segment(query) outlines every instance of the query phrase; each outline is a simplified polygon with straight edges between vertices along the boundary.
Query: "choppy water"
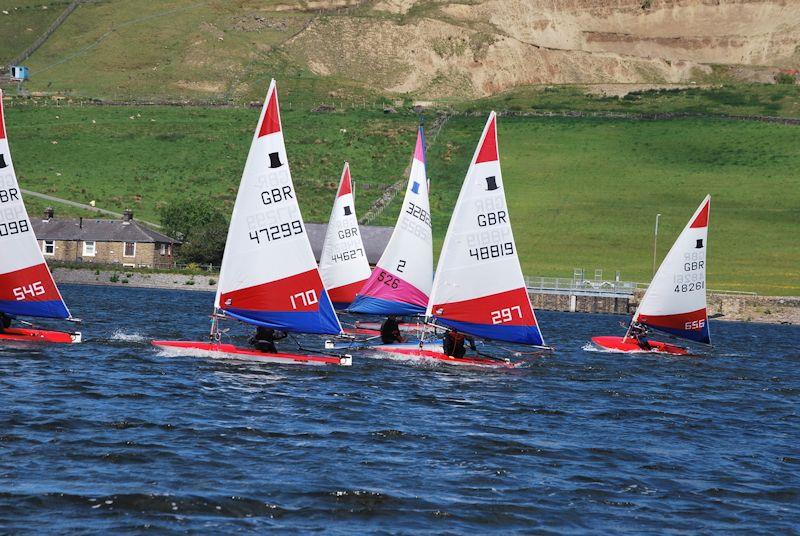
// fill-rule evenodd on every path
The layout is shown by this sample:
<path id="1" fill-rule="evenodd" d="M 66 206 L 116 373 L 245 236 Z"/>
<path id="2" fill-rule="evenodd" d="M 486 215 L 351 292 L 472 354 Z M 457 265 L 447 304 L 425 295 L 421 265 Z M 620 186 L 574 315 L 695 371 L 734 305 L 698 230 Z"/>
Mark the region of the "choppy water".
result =
<path id="1" fill-rule="evenodd" d="M 559 351 L 523 369 L 500 372 L 425 367 L 356 357 L 352 368 L 289 367 L 163 356 L 149 346 L 150 338 L 198 338 L 206 329 L 212 294 L 70 286 L 63 289 L 75 315 L 85 318 L 83 345 L 0 350 L 0 532 L 200 532 L 254 531 L 274 528 L 302 533 L 424 532 L 581 533 L 791 533 L 800 525 L 800 327 L 713 322 L 711 328 L 719 349 L 706 358 L 672 358 L 584 352 L 581 347 L 590 335 L 619 333 L 618 316 L 539 313 L 544 335 Z"/>

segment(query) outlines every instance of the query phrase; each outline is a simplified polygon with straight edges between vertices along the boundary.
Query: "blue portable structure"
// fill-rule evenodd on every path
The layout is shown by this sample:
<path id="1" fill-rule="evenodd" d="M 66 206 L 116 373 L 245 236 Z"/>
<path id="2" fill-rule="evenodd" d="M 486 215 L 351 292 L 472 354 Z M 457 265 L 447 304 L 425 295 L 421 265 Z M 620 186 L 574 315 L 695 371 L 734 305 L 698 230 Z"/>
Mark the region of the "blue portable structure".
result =
<path id="1" fill-rule="evenodd" d="M 27 80 L 29 77 L 29 72 L 28 67 L 24 66 L 16 65 L 11 65 L 10 70 L 11 78 L 15 80 Z"/>

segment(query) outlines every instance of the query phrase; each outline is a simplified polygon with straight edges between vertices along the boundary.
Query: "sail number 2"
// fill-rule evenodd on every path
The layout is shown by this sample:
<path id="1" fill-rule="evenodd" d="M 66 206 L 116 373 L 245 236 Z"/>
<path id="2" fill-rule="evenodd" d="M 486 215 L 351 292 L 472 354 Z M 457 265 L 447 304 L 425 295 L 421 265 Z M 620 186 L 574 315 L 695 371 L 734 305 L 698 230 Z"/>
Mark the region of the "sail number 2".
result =
<path id="1" fill-rule="evenodd" d="M 45 294 L 45 289 L 41 281 L 37 281 L 33 283 L 28 285 L 24 285 L 13 289 L 13 294 L 17 301 L 25 300 L 27 296 L 30 296 L 31 298 Z"/>

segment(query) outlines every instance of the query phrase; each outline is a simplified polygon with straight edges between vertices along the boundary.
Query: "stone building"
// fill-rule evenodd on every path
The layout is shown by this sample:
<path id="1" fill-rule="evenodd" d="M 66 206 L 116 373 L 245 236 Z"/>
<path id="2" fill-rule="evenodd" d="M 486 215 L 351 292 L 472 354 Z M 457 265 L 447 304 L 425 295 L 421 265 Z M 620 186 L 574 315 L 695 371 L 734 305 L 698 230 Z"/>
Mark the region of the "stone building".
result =
<path id="1" fill-rule="evenodd" d="M 122 220 L 105 220 L 90 218 L 66 219 L 55 219 L 53 208 L 47 208 L 43 219 L 31 218 L 33 230 L 39 242 L 46 260 L 108 264 L 119 264 L 126 267 L 173 268 L 175 249 L 181 245 L 179 241 L 141 225 L 133 219 L 133 212 L 126 210 Z"/>

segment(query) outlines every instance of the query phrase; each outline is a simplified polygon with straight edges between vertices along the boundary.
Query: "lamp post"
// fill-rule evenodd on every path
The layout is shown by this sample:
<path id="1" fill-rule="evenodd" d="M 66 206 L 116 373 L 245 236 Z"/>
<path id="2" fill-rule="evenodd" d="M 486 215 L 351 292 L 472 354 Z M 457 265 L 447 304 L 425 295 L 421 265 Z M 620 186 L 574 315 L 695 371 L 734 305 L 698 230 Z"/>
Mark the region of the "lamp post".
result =
<path id="1" fill-rule="evenodd" d="M 653 262 L 653 267 L 652 271 L 654 277 L 656 270 L 657 247 L 658 227 L 661 214 L 657 213 L 655 222 L 654 239 Z"/>

